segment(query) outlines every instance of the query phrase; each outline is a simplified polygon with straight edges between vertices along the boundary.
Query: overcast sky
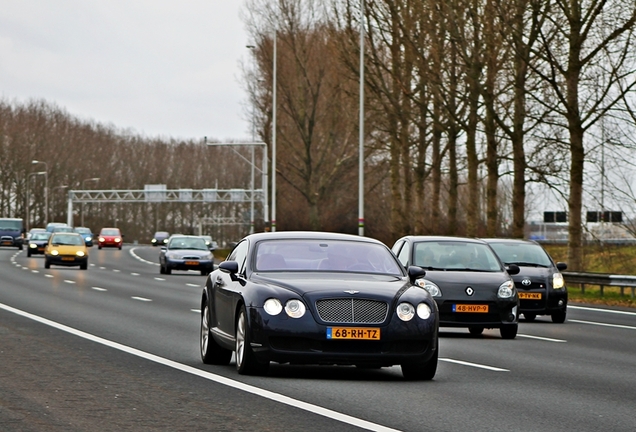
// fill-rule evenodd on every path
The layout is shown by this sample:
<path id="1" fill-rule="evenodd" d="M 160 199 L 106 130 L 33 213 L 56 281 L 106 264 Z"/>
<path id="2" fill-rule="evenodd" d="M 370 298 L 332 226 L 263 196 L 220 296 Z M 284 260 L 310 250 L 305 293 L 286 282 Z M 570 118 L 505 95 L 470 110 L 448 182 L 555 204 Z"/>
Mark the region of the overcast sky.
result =
<path id="1" fill-rule="evenodd" d="M 42 99 L 55 104 L 79 118 L 130 129 L 148 137 L 199 138 L 205 136 L 223 140 L 249 137 L 247 95 L 241 82 L 241 64 L 249 62 L 248 35 L 239 14 L 244 2 L 237 0 L 0 0 L 0 96 L 6 101 L 24 102 L 30 99 Z"/>

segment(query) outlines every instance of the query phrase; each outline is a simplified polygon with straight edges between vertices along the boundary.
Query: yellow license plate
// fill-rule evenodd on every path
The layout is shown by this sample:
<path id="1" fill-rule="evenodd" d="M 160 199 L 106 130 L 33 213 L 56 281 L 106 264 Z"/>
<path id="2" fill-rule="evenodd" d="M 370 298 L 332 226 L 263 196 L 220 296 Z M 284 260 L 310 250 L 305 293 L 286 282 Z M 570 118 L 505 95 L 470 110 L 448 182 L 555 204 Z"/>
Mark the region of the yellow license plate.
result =
<path id="1" fill-rule="evenodd" d="M 522 299 L 527 299 L 540 300 L 542 297 L 542 293 L 541 293 L 520 292 L 519 293 L 519 298 Z"/>
<path id="2" fill-rule="evenodd" d="M 8 241 L 5 241 L 1 244 L 6 245 L 12 245 L 12 242 Z"/>
<path id="3" fill-rule="evenodd" d="M 326 334 L 328 339 L 341 339 L 364 340 L 380 340 L 380 328 L 365 328 L 343 327 L 328 327 Z"/>
<path id="4" fill-rule="evenodd" d="M 199 265 L 199 262 L 197 261 L 186 261 L 185 264 L 186 265 L 194 266 Z"/>
<path id="5" fill-rule="evenodd" d="M 458 313 L 488 313 L 489 309 L 489 305 L 469 304 L 453 304 L 452 307 L 453 312 Z"/>
<path id="6" fill-rule="evenodd" d="M 73 257 L 62 257 L 62 260 L 65 261 L 73 261 L 76 259 Z"/>

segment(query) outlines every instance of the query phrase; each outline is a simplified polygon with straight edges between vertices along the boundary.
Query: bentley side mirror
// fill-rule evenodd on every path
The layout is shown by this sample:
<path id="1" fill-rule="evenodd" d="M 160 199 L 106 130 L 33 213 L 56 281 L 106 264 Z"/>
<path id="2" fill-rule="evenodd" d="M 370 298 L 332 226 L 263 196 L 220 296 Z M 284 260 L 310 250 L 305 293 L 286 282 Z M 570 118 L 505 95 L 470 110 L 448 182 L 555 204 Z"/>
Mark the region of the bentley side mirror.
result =
<path id="1" fill-rule="evenodd" d="M 426 271 L 421 267 L 417 266 L 409 266 L 407 270 L 411 283 L 414 284 L 416 279 L 418 279 L 425 276 L 426 275 Z"/>

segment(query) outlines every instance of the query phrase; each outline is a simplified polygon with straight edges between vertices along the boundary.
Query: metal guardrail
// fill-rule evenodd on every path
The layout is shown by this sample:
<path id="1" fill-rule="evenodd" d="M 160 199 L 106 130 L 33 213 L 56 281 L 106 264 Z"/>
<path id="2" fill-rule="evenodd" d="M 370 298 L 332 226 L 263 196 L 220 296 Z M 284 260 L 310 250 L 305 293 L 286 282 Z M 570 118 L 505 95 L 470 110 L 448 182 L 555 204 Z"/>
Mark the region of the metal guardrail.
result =
<path id="1" fill-rule="evenodd" d="M 567 284 L 579 284 L 581 288 L 581 292 L 584 293 L 586 285 L 600 286 L 600 295 L 603 296 L 605 287 L 620 288 L 620 293 L 622 297 L 624 295 L 625 288 L 631 288 L 631 298 L 635 299 L 636 283 L 636 276 L 628 275 L 617 275 L 598 273 L 566 272 L 562 272 L 564 278 Z"/>

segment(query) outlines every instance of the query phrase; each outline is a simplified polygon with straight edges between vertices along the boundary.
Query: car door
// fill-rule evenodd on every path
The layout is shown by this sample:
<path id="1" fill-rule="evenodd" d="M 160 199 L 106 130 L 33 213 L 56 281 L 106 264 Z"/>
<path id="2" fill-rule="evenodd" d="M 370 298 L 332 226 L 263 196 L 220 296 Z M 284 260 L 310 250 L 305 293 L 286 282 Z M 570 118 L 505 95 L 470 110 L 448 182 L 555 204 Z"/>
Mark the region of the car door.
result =
<path id="1" fill-rule="evenodd" d="M 234 275 L 221 271 L 217 272 L 214 283 L 214 312 L 216 319 L 216 327 L 225 334 L 233 337 L 235 324 L 236 304 L 240 298 L 242 289 L 245 284 L 245 266 L 249 245 L 248 241 L 244 240 L 235 247 L 226 260 L 227 261 L 236 261 L 239 267 L 238 274 Z"/>

